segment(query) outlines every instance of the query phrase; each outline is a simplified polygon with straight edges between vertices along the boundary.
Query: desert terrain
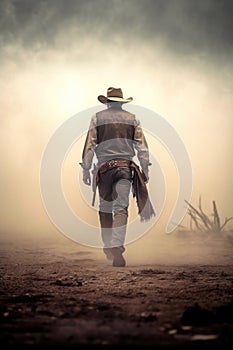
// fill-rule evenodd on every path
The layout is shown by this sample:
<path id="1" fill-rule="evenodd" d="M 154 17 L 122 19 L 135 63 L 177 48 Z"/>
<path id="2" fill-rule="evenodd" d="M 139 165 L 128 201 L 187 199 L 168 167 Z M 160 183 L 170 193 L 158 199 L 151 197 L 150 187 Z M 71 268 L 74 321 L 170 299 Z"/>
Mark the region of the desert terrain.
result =
<path id="1" fill-rule="evenodd" d="M 232 256 L 233 236 L 231 232 L 215 239 L 206 237 L 204 241 L 208 241 L 209 261 L 202 250 L 204 238 L 190 237 L 185 233 L 172 237 L 177 243 L 177 253 L 182 259 L 167 264 L 158 256 L 158 263 L 134 263 L 131 246 L 127 247 L 125 254 L 127 266 L 123 268 L 111 267 L 111 261 L 107 260 L 102 252 L 82 247 L 66 238 L 59 236 L 56 241 L 48 242 L 42 241 L 26 242 L 12 241 L 7 237 L 1 239 L 0 254 L 1 258 L 0 311 L 0 342 L 4 347 L 8 345 L 55 346 L 113 345 L 152 346 L 188 348 L 221 348 L 233 345 L 233 260 Z M 194 250 L 199 253 L 193 261 L 184 256 L 188 245 L 193 245 Z"/>

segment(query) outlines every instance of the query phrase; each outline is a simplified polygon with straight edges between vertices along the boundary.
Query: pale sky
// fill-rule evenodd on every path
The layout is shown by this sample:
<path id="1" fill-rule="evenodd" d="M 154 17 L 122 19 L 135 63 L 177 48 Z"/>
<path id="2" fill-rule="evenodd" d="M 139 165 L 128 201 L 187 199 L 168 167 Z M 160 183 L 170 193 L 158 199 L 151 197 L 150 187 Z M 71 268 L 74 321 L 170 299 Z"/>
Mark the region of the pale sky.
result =
<path id="1" fill-rule="evenodd" d="M 45 148 L 56 129 L 74 115 L 99 104 L 97 96 L 101 94 L 105 95 L 109 86 L 121 87 L 125 97 L 134 97 L 133 103 L 155 111 L 173 126 L 183 141 L 192 162 L 193 174 L 193 188 L 192 203 L 198 206 L 198 197 L 202 196 L 203 208 L 209 214 L 212 210 L 212 200 L 216 200 L 221 218 L 233 215 L 232 173 L 233 169 L 232 150 L 233 118 L 233 25 L 232 21 L 233 3 L 229 1 L 140 0 L 56 1 L 6 1 L 0 2 L 0 36 L 1 54 L 0 79 L 1 93 L 0 97 L 2 126 L 1 131 L 1 186 L 2 208 L 0 216 L 2 234 L 24 234 L 44 237 L 53 228 L 41 201 L 39 181 L 40 163 Z M 163 146 L 151 138 L 150 143 L 151 151 L 163 167 L 167 186 L 167 202 L 161 219 L 158 223 L 158 231 L 163 232 L 170 211 L 176 199 L 177 180 L 174 165 Z M 74 179 L 77 164 L 80 160 L 82 142 L 78 142 L 68 156 L 70 173 L 66 168 L 65 185 L 74 207 L 76 188 L 72 193 L 72 185 L 76 186 Z"/>

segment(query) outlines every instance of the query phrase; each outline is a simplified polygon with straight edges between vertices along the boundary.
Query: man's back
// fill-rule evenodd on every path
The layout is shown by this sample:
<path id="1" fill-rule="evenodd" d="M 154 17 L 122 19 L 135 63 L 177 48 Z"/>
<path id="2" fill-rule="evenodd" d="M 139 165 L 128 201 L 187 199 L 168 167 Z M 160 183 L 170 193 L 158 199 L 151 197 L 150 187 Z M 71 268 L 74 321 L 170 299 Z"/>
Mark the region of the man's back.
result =
<path id="1" fill-rule="evenodd" d="M 120 108 L 109 108 L 97 113 L 95 123 L 96 123 L 97 139 L 97 145 L 95 151 L 96 155 L 100 164 L 114 158 L 118 158 L 131 159 L 135 156 L 134 143 L 135 128 L 136 124 L 135 116 L 127 111 Z"/>

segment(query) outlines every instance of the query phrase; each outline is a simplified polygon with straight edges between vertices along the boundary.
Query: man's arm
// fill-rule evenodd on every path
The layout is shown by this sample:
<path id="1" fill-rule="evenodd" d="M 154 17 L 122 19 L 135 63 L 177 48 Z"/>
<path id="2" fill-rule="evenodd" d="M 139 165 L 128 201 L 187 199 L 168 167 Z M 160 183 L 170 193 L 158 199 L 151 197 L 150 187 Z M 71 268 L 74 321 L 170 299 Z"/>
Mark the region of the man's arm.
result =
<path id="1" fill-rule="evenodd" d="M 147 178 L 148 181 L 149 179 L 149 167 L 151 164 L 149 160 L 149 151 L 147 142 L 144 134 L 139 121 L 137 119 L 136 121 L 135 130 L 134 134 L 135 148 L 137 151 L 137 156 L 140 163 L 140 165 Z"/>
<path id="2" fill-rule="evenodd" d="M 96 120 L 96 116 L 93 116 L 90 123 L 85 142 L 82 154 L 82 162 L 79 164 L 82 166 L 83 170 L 83 180 L 85 184 L 90 185 L 91 183 L 90 170 L 92 165 L 92 161 L 94 156 L 94 150 L 96 146 L 97 142 Z"/>

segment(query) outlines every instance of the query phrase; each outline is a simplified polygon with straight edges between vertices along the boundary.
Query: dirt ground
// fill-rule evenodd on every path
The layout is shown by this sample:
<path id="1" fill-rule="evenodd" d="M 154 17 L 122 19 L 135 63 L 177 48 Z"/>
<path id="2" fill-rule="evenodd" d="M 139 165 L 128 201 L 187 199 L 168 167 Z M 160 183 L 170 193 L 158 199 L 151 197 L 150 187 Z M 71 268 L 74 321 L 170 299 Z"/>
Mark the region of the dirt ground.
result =
<path id="1" fill-rule="evenodd" d="M 232 244 L 229 248 L 229 259 L 227 264 L 170 264 L 134 265 L 129 263 L 125 268 L 113 268 L 103 255 L 97 258 L 91 250 L 78 251 L 73 245 L 62 246 L 58 249 L 52 245 L 42 246 L 21 246 L 6 240 L 1 245 L 0 322 L 0 341 L 2 345 L 53 345 L 66 347 L 72 345 L 126 345 L 141 346 L 152 345 L 183 348 L 198 348 L 202 346 L 212 349 L 216 347 L 222 348 L 233 345 L 233 277 Z"/>

